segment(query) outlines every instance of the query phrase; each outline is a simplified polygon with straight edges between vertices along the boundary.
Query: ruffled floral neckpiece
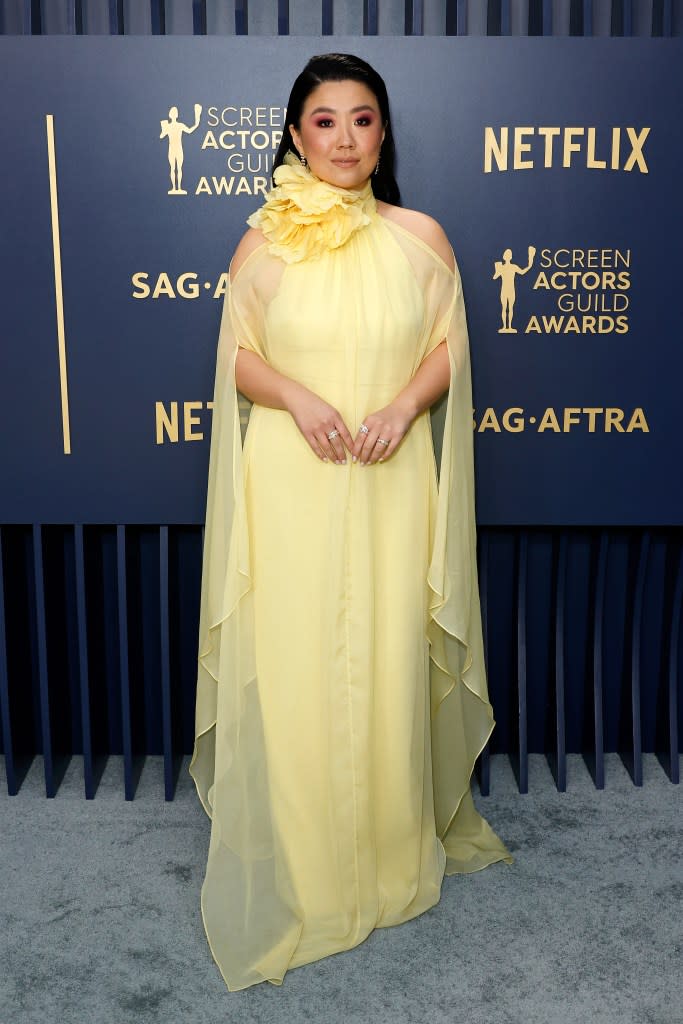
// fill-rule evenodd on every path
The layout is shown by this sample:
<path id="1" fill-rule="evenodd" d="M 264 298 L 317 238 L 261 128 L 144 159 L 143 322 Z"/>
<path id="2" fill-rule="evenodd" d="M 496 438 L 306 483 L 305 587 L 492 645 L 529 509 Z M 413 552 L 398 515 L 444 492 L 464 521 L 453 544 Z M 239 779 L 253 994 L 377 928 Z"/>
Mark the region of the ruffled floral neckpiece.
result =
<path id="1" fill-rule="evenodd" d="M 264 204 L 246 219 L 251 227 L 260 228 L 270 242 L 269 251 L 289 263 L 318 258 L 326 251 L 342 246 L 354 232 L 370 223 L 371 217 L 376 211 L 376 203 L 369 179 L 361 189 L 349 189 L 333 185 L 319 178 L 289 150 L 285 155 L 283 164 L 276 168 L 273 175 L 276 185 L 267 193 Z"/>

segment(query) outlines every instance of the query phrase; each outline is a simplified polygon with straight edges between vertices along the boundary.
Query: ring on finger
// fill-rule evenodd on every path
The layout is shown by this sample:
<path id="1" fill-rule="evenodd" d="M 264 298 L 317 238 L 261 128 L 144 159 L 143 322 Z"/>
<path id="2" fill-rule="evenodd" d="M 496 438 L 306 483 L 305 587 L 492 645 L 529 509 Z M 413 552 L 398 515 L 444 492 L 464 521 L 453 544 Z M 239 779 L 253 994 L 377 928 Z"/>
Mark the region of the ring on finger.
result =
<path id="1" fill-rule="evenodd" d="M 369 433 L 369 429 L 363 422 L 359 428 L 362 433 L 367 434 Z"/>
<path id="2" fill-rule="evenodd" d="M 331 440 L 338 436 L 339 436 L 339 431 L 335 429 L 334 428 L 331 432 L 326 435 L 329 440 Z"/>
<path id="3" fill-rule="evenodd" d="M 377 443 L 387 446 L 390 444 L 390 441 L 377 437 Z"/>

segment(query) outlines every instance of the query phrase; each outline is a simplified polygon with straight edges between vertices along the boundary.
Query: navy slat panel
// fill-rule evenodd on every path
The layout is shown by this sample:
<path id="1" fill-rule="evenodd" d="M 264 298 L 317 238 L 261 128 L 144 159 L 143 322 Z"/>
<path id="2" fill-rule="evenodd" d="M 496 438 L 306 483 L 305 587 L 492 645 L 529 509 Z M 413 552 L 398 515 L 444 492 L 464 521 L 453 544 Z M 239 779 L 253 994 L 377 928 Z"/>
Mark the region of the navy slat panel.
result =
<path id="1" fill-rule="evenodd" d="M 634 785 L 643 786 L 642 740 L 641 727 L 641 688 L 643 596 L 644 595 L 650 539 L 650 530 L 644 530 L 641 536 L 639 550 L 638 567 L 634 590 L 631 643 L 631 707 L 632 729 L 632 753 L 631 772 Z"/>
<path id="2" fill-rule="evenodd" d="M 333 0 L 322 0 L 321 13 L 321 31 L 323 35 L 333 34 L 334 30 L 334 7 Z"/>
<path id="3" fill-rule="evenodd" d="M 169 532 L 169 603 L 171 690 L 172 702 L 172 742 L 174 753 L 174 771 L 177 777 L 179 762 L 177 755 L 192 751 L 194 737 L 195 699 L 197 678 L 198 630 L 201 583 L 201 536 L 198 527 L 172 527 Z"/>
<path id="4" fill-rule="evenodd" d="M 282 36 L 289 35 L 289 0 L 277 0 L 277 17 L 278 21 L 277 34 Z"/>
<path id="5" fill-rule="evenodd" d="M 487 528 L 487 547 L 488 581 L 486 597 L 489 641 L 487 655 L 487 665 L 490 697 L 497 725 L 490 740 L 490 751 L 509 754 L 511 760 L 517 748 L 517 701 L 515 677 L 516 651 L 516 598 L 515 583 L 516 543 L 513 531 L 496 528 Z"/>
<path id="6" fill-rule="evenodd" d="M 667 680 L 668 684 L 668 699 L 667 703 L 669 730 L 669 753 L 668 775 L 671 782 L 676 784 L 680 783 L 679 762 L 679 735 L 678 675 L 681 658 L 681 622 L 683 606 L 683 543 L 679 550 L 678 557 L 674 564 L 676 574 L 674 578 L 676 582 L 674 593 L 669 639 Z"/>
<path id="7" fill-rule="evenodd" d="M 605 751 L 626 753 L 632 751 L 632 738 L 630 646 L 633 627 L 633 599 L 636 571 L 634 547 L 639 538 L 639 533 L 621 528 L 610 530 L 610 555 L 607 567 L 604 636 L 603 648 L 605 656 L 603 660 L 603 704 Z"/>
<path id="8" fill-rule="evenodd" d="M 207 35 L 207 0 L 192 0 L 193 16 L 193 35 Z"/>
<path id="9" fill-rule="evenodd" d="M 554 771 L 557 790 L 561 792 L 566 791 L 567 783 L 566 758 L 565 693 L 565 609 L 568 536 L 564 530 L 560 535 L 559 543 L 556 584 L 555 607 L 555 664 L 554 668 L 555 688 L 555 756 Z"/>
<path id="10" fill-rule="evenodd" d="M 593 36 L 593 0 L 583 0 L 583 17 L 582 34 L 585 36 Z"/>
<path id="11" fill-rule="evenodd" d="M 128 645 L 126 547 L 126 529 L 124 525 L 117 525 L 116 532 L 118 623 L 119 647 L 119 671 L 122 737 L 124 765 L 124 794 L 126 800 L 133 800 L 134 794 L 132 738 Z"/>
<path id="12" fill-rule="evenodd" d="M 76 596 L 74 528 L 69 526 L 47 527 L 53 536 L 52 547 L 59 543 L 53 556 L 57 554 L 63 587 L 58 593 L 46 593 L 48 652 L 53 644 L 63 667 L 54 665 L 49 674 L 53 682 L 51 686 L 51 702 L 57 721 L 53 725 L 53 741 L 55 761 L 59 752 L 63 766 L 66 758 L 82 752 L 82 721 L 79 676 L 78 641 L 78 627 L 76 605 Z M 69 712 L 68 733 L 65 709 Z M 63 684 L 66 680 L 68 691 L 64 693 Z M 49 582 L 50 571 L 45 575 Z"/>
<path id="13" fill-rule="evenodd" d="M 569 0 L 569 34 L 572 36 L 579 36 L 583 35 L 583 0 Z"/>
<path id="14" fill-rule="evenodd" d="M 128 571 L 129 658 L 132 734 L 134 750 L 148 752 L 163 755 L 163 720 L 161 710 L 161 667 L 159 637 L 160 633 L 159 558 L 159 527 L 148 525 L 138 528 L 128 528 L 127 540 L 129 552 Z"/>
<path id="15" fill-rule="evenodd" d="M 468 5 L 467 0 L 457 0 L 457 10 L 456 30 L 458 35 L 466 35 L 468 32 Z"/>
<path id="16" fill-rule="evenodd" d="M 171 704 L 170 655 L 169 615 L 169 561 L 168 526 L 161 526 L 159 534 L 160 582 L 160 632 L 161 666 L 162 726 L 162 736 L 164 764 L 165 799 L 172 800 L 174 786 L 173 771 Z"/>
<path id="17" fill-rule="evenodd" d="M 235 34 L 240 35 L 248 34 L 248 0 L 234 0 Z"/>
<path id="18" fill-rule="evenodd" d="M 378 20 L 379 16 L 378 5 L 378 0 L 365 0 L 364 7 L 364 20 L 363 31 L 364 35 L 378 35 Z"/>
<path id="19" fill-rule="evenodd" d="M 542 34 L 542 7 L 544 0 L 527 0 L 526 6 L 526 21 L 524 27 L 524 35 L 529 36 L 537 36 Z"/>
<path id="20" fill-rule="evenodd" d="M 519 793 L 528 793 L 528 748 L 527 725 L 527 580 L 528 534 L 526 529 L 521 529 L 518 537 L 516 575 L 516 612 L 518 723 L 517 774 Z"/>
<path id="21" fill-rule="evenodd" d="M 0 718 L 8 795 L 16 795 L 18 789 L 15 769 L 11 723 L 6 642 L 3 552 L 3 542 L 2 527 L 0 527 Z"/>
<path id="22" fill-rule="evenodd" d="M 91 708 L 91 726 L 94 755 L 99 749 L 121 755 L 123 748 L 121 717 L 121 691 L 119 665 L 117 542 L 116 528 L 92 527 L 84 531 L 84 543 L 91 538 L 91 542 L 87 546 L 90 550 L 90 566 L 87 556 L 85 561 L 86 577 L 86 596 L 90 603 L 91 646 L 97 657 L 97 668 L 98 678 L 101 682 L 97 690 L 103 695 Z"/>
<path id="23" fill-rule="evenodd" d="M 152 34 L 157 35 L 166 35 L 166 19 L 165 0 L 149 0 L 150 6 L 150 17 Z"/>
<path id="24" fill-rule="evenodd" d="M 32 528 L 28 526 L 5 526 L 3 530 L 3 571 L 5 587 L 5 600 L 4 613 L 9 709 L 12 734 L 16 790 L 18 791 L 35 755 L 42 753 L 42 733 L 40 723 L 40 699 L 38 689 L 38 659 L 36 645 L 37 634 L 33 578 Z"/>
<path id="25" fill-rule="evenodd" d="M 486 34 L 489 36 L 499 36 L 501 33 L 501 0 L 487 0 Z"/>
<path id="26" fill-rule="evenodd" d="M 672 35 L 679 36 L 683 33 L 683 4 L 682 0 L 675 0 L 672 11 L 672 27 L 671 29 Z"/>
<path id="27" fill-rule="evenodd" d="M 125 29 L 124 12 L 124 7 L 123 0 L 109 0 L 109 13 L 110 33 L 113 35 L 120 34 L 124 34 Z"/>
<path id="28" fill-rule="evenodd" d="M 547 754 L 549 766 L 554 773 L 555 750 L 554 655 L 554 631 L 557 561 L 557 545 L 555 537 L 542 528 L 528 528 L 528 539 L 526 582 L 528 612 L 526 625 L 527 669 L 526 695 L 527 711 L 527 747 L 529 751 Z M 501 708 L 497 718 L 505 716 L 516 726 L 518 717 L 517 708 Z M 500 636 L 502 622 L 499 609 L 496 620 L 491 616 L 492 638 Z M 502 684 L 515 691 L 514 682 L 510 680 Z M 491 583 L 493 588 L 496 577 L 492 574 Z"/>
<path id="29" fill-rule="evenodd" d="M 40 524 L 33 524 L 32 533 L 34 577 L 35 643 L 37 653 L 40 709 L 40 717 L 46 796 L 50 798 L 54 797 L 56 792 L 52 748 L 47 660 L 47 642 L 42 540 L 42 529 Z"/>
<path id="30" fill-rule="evenodd" d="M 668 567 L 672 560 L 663 529 L 654 528 L 651 532 L 645 587 L 643 595 L 641 641 L 642 662 L 640 667 L 641 685 L 641 744 L 643 752 L 667 749 L 666 731 L 661 720 L 666 700 L 666 674 L 667 662 L 666 645 L 669 639 L 670 607 L 673 590 L 673 581 Z"/>
<path id="31" fill-rule="evenodd" d="M 543 0 L 542 15 L 542 34 L 545 36 L 549 36 L 553 34 L 553 4 L 552 0 Z"/>
<path id="32" fill-rule="evenodd" d="M 506 36 L 511 34 L 512 19 L 511 16 L 511 0 L 501 0 L 500 19 L 500 34 Z"/>
<path id="33" fill-rule="evenodd" d="M 592 670 L 593 680 L 593 706 L 594 742 L 592 772 L 595 787 L 602 790 L 605 784 L 604 761 L 603 689 L 604 635 L 604 615 L 609 537 L 607 530 L 601 530 L 600 536 L 593 594 L 593 613 L 592 622 L 593 644 Z"/>
<path id="34" fill-rule="evenodd" d="M 482 529 L 479 533 L 478 556 L 478 572 L 482 627 L 485 666 L 488 679 L 488 531 Z M 488 741 L 481 753 L 479 760 L 479 788 L 482 796 L 488 796 L 490 791 L 490 741 Z"/>
<path id="35" fill-rule="evenodd" d="M 406 0 L 406 25 L 405 34 L 419 36 L 424 34 L 424 17 L 423 0 Z"/>
<path id="36" fill-rule="evenodd" d="M 40 694 L 40 679 L 37 612 L 35 594 L 35 575 L 33 527 L 30 526 L 24 553 L 26 561 L 28 613 L 28 640 L 30 647 L 32 695 L 31 710 L 34 745 L 37 754 L 43 756 L 43 731 L 41 721 L 41 714 L 42 704 Z"/>
<path id="37" fill-rule="evenodd" d="M 74 531 L 75 579 L 76 587 L 76 607 L 78 638 L 78 657 L 82 732 L 84 787 L 86 800 L 94 798 L 95 790 L 93 767 L 93 761 L 88 661 L 87 622 L 87 611 L 83 528 L 82 524 L 76 524 Z"/>
<path id="38" fill-rule="evenodd" d="M 633 32 L 633 13 L 632 0 L 622 0 L 623 4 L 622 19 L 622 32 L 623 36 L 628 37 L 632 36 Z"/>

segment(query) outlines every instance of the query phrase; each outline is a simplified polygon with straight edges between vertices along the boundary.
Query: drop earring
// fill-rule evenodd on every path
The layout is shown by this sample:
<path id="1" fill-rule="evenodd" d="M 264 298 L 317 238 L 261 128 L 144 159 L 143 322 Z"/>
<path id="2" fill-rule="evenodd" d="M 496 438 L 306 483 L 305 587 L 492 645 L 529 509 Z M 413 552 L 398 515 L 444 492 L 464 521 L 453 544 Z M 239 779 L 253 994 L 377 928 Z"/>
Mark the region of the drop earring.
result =
<path id="1" fill-rule="evenodd" d="M 300 155 L 300 161 L 301 163 L 304 167 L 307 166 L 307 161 L 305 156 L 304 155 Z"/>
<path id="2" fill-rule="evenodd" d="M 375 176 L 377 174 L 379 169 L 380 163 L 380 157 L 378 157 L 378 159 L 374 172 Z"/>

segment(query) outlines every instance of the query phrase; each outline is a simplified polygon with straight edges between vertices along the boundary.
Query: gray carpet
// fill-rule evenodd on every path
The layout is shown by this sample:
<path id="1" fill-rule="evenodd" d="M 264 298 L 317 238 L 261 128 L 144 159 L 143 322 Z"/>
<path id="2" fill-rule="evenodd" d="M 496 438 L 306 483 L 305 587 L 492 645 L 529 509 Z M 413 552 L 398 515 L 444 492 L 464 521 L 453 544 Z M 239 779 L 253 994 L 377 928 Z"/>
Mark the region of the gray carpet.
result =
<path id="1" fill-rule="evenodd" d="M 499 863 L 473 875 L 446 877 L 440 903 L 422 916 L 398 927 L 376 930 L 357 948 L 290 971 L 279 988 L 265 983 L 237 993 L 228 992 L 208 949 L 199 912 L 199 898 L 210 828 L 184 761 L 176 801 L 164 803 L 161 758 L 147 758 L 135 801 L 122 799 L 122 759 L 110 758 L 95 801 L 83 799 L 81 759 L 73 758 L 56 799 L 44 798 L 41 758 L 36 758 L 18 796 L 9 798 L 0 768 L 0 1024 L 116 1024 L 262 1022 L 371 1022 L 375 1024 L 588 1024 L 683 1024 L 683 787 L 671 785 L 653 755 L 645 756 L 644 787 L 636 789 L 617 755 L 607 756 L 606 790 L 596 791 L 581 758 L 569 756 L 568 791 L 558 795 L 544 757 L 531 756 L 529 794 L 520 795 L 506 757 L 493 757 L 491 796 L 481 799 L 475 784 L 475 802 L 517 856 L 513 866 Z"/>

